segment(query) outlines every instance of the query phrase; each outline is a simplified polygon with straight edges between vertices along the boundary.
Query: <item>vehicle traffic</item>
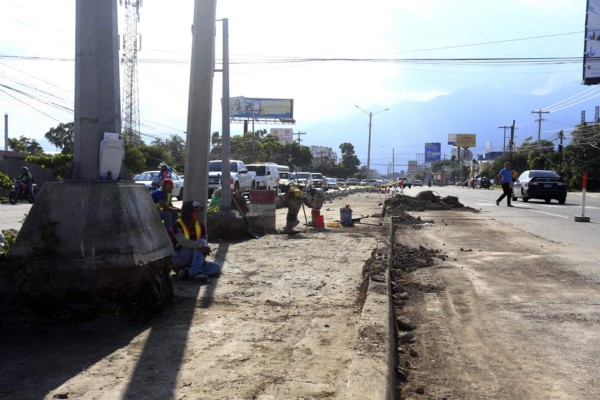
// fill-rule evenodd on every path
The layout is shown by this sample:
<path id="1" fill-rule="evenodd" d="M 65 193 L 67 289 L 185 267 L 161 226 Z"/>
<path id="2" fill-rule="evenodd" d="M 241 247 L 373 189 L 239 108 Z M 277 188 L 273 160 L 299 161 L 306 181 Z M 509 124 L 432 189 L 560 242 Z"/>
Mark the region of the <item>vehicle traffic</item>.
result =
<path id="1" fill-rule="evenodd" d="M 277 164 L 267 163 L 262 164 L 246 164 L 248 171 L 256 173 L 255 182 L 257 188 L 263 188 L 267 190 L 276 190 L 278 185 L 279 177 L 279 172 Z"/>
<path id="2" fill-rule="evenodd" d="M 327 183 L 324 176 L 320 173 L 312 173 L 311 172 L 313 184 L 312 182 L 312 187 L 317 188 L 321 188 L 325 190 L 327 189 Z"/>
<path id="3" fill-rule="evenodd" d="M 520 197 L 525 203 L 531 199 L 542 199 L 549 204 L 552 199 L 556 199 L 561 204 L 565 204 L 567 193 L 567 185 L 559 174 L 553 171 L 547 170 L 527 170 L 522 173 L 513 184 L 512 195 L 512 200 L 515 201 Z"/>
<path id="4" fill-rule="evenodd" d="M 134 182 L 140 184 L 144 184 L 149 191 L 154 191 L 160 186 L 159 181 L 160 171 L 157 170 L 153 171 L 145 171 L 137 175 L 133 178 Z M 177 173 L 173 171 L 171 174 L 174 186 L 173 187 L 172 196 L 177 198 L 178 200 L 182 200 L 183 198 L 184 178 Z"/>
<path id="5" fill-rule="evenodd" d="M 339 189 L 339 185 L 337 179 L 335 178 L 327 178 L 326 180 L 328 189 Z"/>
<path id="6" fill-rule="evenodd" d="M 422 181 L 417 179 L 412 182 L 412 185 L 416 187 L 417 186 L 421 186 L 422 188 L 423 184 Z"/>
<path id="7" fill-rule="evenodd" d="M 256 175 L 253 171 L 249 172 L 244 162 L 240 160 L 230 160 L 230 188 L 233 193 L 240 193 L 247 192 L 256 188 Z M 209 197 L 213 191 L 221 186 L 221 182 L 222 160 L 211 160 L 208 165 L 209 173 L 208 185 Z"/>

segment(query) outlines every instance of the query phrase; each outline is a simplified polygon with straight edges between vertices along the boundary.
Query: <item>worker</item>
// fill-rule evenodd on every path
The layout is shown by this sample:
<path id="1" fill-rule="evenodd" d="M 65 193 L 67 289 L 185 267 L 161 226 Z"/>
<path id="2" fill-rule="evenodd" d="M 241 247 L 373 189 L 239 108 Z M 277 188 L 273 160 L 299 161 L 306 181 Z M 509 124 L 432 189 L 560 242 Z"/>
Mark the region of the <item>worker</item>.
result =
<path id="1" fill-rule="evenodd" d="M 166 230 L 168 231 L 181 210 L 173 206 L 172 201 L 172 192 L 174 184 L 172 180 L 168 178 L 163 180 L 161 188 L 152 192 L 151 196 L 155 205 L 158 210 Z"/>
<path id="2" fill-rule="evenodd" d="M 294 229 L 300 222 L 297 218 L 300 209 L 304 201 L 304 195 L 302 191 L 294 186 L 294 184 L 290 183 L 286 192 L 284 200 L 287 205 L 288 209 L 286 220 L 286 226 L 284 230 L 285 233 L 294 233 Z"/>
<path id="3" fill-rule="evenodd" d="M 196 279 L 203 280 L 210 276 L 215 276 L 221 274 L 221 267 L 218 263 L 206 261 L 206 257 L 211 253 L 211 248 L 208 246 L 206 226 L 198 219 L 205 206 L 197 201 L 185 201 L 182 206 L 181 211 L 181 218 L 174 222 L 170 230 L 170 235 L 174 248 L 174 254 L 172 258 L 173 269 L 177 272 L 178 279 L 186 279 L 189 277 Z"/>

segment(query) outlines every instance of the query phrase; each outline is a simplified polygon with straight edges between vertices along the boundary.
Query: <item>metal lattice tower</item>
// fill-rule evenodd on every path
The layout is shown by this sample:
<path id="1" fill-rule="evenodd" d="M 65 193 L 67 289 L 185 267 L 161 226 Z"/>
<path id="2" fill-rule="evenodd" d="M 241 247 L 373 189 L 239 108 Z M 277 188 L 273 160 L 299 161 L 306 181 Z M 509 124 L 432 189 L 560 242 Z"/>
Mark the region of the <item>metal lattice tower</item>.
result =
<path id="1" fill-rule="evenodd" d="M 139 112 L 138 85 L 137 58 L 138 51 L 141 50 L 141 37 L 138 36 L 137 29 L 137 25 L 139 21 L 139 10 L 142 5 L 142 0 L 120 0 L 120 4 L 125 7 L 125 21 L 126 31 L 123 37 L 123 44 L 121 62 L 124 68 L 124 74 L 122 94 L 122 129 L 129 143 L 136 144 L 141 143 Z"/>

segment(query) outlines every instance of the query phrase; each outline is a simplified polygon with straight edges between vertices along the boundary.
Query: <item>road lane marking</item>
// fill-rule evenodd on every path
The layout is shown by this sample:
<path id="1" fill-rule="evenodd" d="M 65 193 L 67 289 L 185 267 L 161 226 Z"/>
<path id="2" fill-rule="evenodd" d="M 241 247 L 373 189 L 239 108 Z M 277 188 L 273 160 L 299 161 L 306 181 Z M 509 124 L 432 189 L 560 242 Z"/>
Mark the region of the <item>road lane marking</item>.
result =
<path id="1" fill-rule="evenodd" d="M 530 211 L 537 212 L 543 214 L 544 214 L 561 218 L 565 219 L 569 219 L 570 217 L 557 214 L 547 212 L 536 210 L 531 209 Z"/>

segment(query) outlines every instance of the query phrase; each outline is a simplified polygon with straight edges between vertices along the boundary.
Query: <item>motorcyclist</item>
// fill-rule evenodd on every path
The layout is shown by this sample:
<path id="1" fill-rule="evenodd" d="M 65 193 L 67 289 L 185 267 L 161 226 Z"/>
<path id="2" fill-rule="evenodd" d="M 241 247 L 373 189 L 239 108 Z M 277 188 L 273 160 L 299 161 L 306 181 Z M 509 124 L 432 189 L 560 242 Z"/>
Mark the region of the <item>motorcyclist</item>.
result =
<path id="1" fill-rule="evenodd" d="M 35 201 L 35 194 L 33 188 L 34 178 L 28 168 L 28 167 L 23 166 L 21 170 L 22 174 L 21 175 L 18 179 L 19 180 L 27 185 L 27 191 L 29 198 L 30 196 L 33 201 Z"/>

